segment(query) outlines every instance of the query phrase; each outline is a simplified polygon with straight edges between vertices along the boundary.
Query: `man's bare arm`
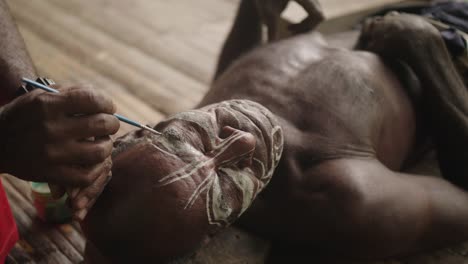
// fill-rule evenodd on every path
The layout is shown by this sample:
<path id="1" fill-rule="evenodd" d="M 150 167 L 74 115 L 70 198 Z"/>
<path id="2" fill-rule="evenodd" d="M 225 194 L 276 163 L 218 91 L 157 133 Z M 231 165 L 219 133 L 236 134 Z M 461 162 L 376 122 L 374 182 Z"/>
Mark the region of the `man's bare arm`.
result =
<path id="1" fill-rule="evenodd" d="M 298 254 L 310 253 L 361 259 L 377 259 L 407 255 L 459 242 L 468 239 L 468 193 L 445 180 L 437 177 L 415 175 L 393 172 L 374 159 L 338 159 L 324 162 L 316 167 L 299 175 L 293 175 L 288 182 L 288 192 L 277 196 L 274 205 L 264 203 L 260 200 L 246 213 L 238 224 L 252 231 L 280 242 Z"/>
<path id="2" fill-rule="evenodd" d="M 13 98 L 14 93 L 21 83 L 20 84 L 21 77 L 28 77 L 33 79 L 36 76 L 34 67 L 24 44 L 24 42 L 16 27 L 5 0 L 0 0 L 0 36 L 2 36 L 0 40 L 0 79 L 2 94 L 6 95 L 9 98 Z"/>
<path id="3" fill-rule="evenodd" d="M 350 223 L 348 227 L 351 234 L 356 235 L 355 239 L 350 239 L 349 243 L 356 247 L 352 253 L 361 253 L 365 255 L 373 254 L 377 257 L 404 255 L 445 246 L 468 239 L 468 193 L 462 189 L 441 178 L 431 176 L 413 175 L 391 171 L 377 161 L 364 161 L 356 160 L 348 165 L 356 167 L 362 172 L 357 174 L 357 184 L 360 195 L 359 201 L 348 209 L 355 210 L 350 215 Z"/>

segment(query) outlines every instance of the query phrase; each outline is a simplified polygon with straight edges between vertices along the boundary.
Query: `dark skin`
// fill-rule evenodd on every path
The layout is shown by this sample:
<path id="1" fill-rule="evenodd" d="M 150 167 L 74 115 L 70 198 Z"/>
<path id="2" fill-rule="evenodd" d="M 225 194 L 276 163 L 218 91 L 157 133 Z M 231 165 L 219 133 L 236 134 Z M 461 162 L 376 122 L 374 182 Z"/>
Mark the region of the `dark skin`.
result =
<path id="1" fill-rule="evenodd" d="M 229 48 L 224 50 L 222 57 L 231 54 L 231 64 L 221 60 L 220 65 L 230 65 L 216 80 L 200 105 L 233 98 L 247 98 L 259 102 L 281 117 L 286 137 L 282 161 L 270 185 L 240 221 L 240 225 L 264 235 L 293 243 L 314 245 L 310 237 L 320 245 L 351 256 L 382 257 L 400 255 L 461 241 L 468 238 L 466 176 L 468 128 L 468 99 L 467 90 L 457 73 L 438 31 L 426 21 L 410 15 L 392 15 L 369 21 L 362 30 L 359 46 L 365 51 L 350 51 L 328 47 L 316 33 L 309 33 L 265 46 L 237 60 L 236 56 L 245 53 L 239 49 Z M 404 162 L 410 158 L 417 138 L 428 134 L 435 142 L 443 175 L 459 186 L 446 180 L 422 175 L 412 175 L 400 172 Z M 413 68 L 423 90 L 421 95 L 422 107 L 416 108 L 411 102 L 403 84 L 384 62 L 385 58 L 398 59 Z M 249 9 L 249 1 L 242 1 L 237 19 L 255 25 L 261 23 L 253 8 Z M 421 112 L 425 122 L 423 128 L 416 127 L 416 112 Z M 235 26 L 230 33 L 241 35 L 244 28 Z M 424 134 L 415 131 L 425 128 Z M 258 42 L 253 37 L 251 46 Z M 234 43 L 226 43 L 231 47 L 235 47 Z"/>
<path id="2" fill-rule="evenodd" d="M 15 99 L 15 91 L 20 87 L 22 76 L 33 79 L 37 77 L 33 65 L 6 5 L 5 1 L 0 0 L 0 9 L 0 80 L 2 92 L 10 102 L 2 107 L 0 111 L 0 138 L 2 139 L 0 157 L 0 169 L 2 173 L 8 173 L 24 180 L 50 183 L 54 188 L 54 194 L 59 197 L 67 190 L 70 198 L 75 219 L 82 220 L 110 178 L 112 141 L 109 136 L 117 132 L 119 128 L 119 121 L 112 115 L 116 109 L 111 99 L 88 87 L 81 86 L 55 86 L 61 92 L 57 94 L 46 93 L 40 90 L 36 90 Z"/>
<path id="3" fill-rule="evenodd" d="M 468 239 L 468 187 L 466 174 L 468 161 L 468 90 L 454 67 L 449 54 L 437 30 L 423 19 L 409 15 L 391 15 L 370 20 L 364 26 L 357 46 L 361 50 L 352 50 L 332 47 L 317 33 L 311 32 L 261 46 L 261 25 L 266 13 L 279 19 L 278 11 L 285 6 L 284 1 L 263 1 L 268 7 L 261 8 L 252 1 L 244 0 L 240 5 L 236 19 L 222 51 L 213 85 L 202 101 L 200 107 L 233 99 L 248 99 L 259 103 L 269 109 L 278 119 L 284 133 L 284 148 L 282 157 L 270 183 L 239 220 L 238 225 L 265 237 L 308 250 L 319 246 L 341 256 L 364 258 L 382 258 L 409 254 L 462 241 Z M 114 213 L 137 207 L 150 213 L 152 208 L 118 197 L 124 193 L 133 199 L 145 199 L 137 191 L 158 194 L 158 189 L 147 188 L 152 179 L 142 179 L 129 185 L 129 179 L 141 174 L 158 178 L 157 172 L 126 166 L 124 157 L 120 165 L 127 175 L 118 176 L 121 171 L 114 170 L 115 179 L 105 191 L 100 208 L 113 207 Z M 405 163 L 412 159 L 420 141 L 428 137 L 434 142 L 444 179 L 431 176 L 402 173 Z M 106 226 L 97 219 L 114 216 L 97 210 L 91 214 L 90 223 L 107 249 L 112 255 L 112 239 L 106 239 Z M 145 216 L 138 216 L 109 233 L 115 234 L 129 225 L 149 229 L 140 225 Z M 124 155 L 132 156 L 132 152 L 147 157 L 144 148 L 136 146 Z M 132 245 L 119 244 L 119 255 L 131 251 Z M 410 91 L 419 88 L 423 91 L 410 100 Z M 395 64 L 406 65 L 405 71 L 397 71 L 391 66 Z M 307 20 L 318 22 L 309 24 L 311 28 L 320 21 L 320 16 Z M 409 76 L 415 76 L 413 82 L 402 82 Z M 158 238 L 145 238 L 149 245 Z M 90 243 L 88 254 L 96 250 Z M 190 139 L 186 141 L 194 145 L 200 144 Z M 157 199 L 144 202 L 157 204 Z M 128 253 L 128 258 L 136 257 Z"/>

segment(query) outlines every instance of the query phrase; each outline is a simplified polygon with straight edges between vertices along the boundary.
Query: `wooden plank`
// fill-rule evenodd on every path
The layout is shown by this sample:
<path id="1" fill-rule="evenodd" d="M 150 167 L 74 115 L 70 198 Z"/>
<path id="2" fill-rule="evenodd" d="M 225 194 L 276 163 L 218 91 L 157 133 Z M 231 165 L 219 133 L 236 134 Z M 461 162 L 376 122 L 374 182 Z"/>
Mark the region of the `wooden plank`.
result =
<path id="1" fill-rule="evenodd" d="M 163 114 L 155 110 L 149 105 L 132 94 L 119 83 L 100 75 L 87 67 L 79 63 L 71 56 L 51 43 L 41 38 L 26 27 L 20 26 L 20 30 L 25 38 L 28 48 L 34 61 L 38 62 L 40 71 L 47 76 L 53 76 L 59 83 L 65 80 L 69 82 L 82 82 L 85 80 L 93 84 L 96 88 L 101 90 L 112 97 L 118 108 L 118 112 L 129 117 L 144 123 L 156 123 L 160 121 L 164 118 Z M 121 135 L 135 128 L 125 124 L 122 124 L 118 135 Z"/>
<path id="2" fill-rule="evenodd" d="M 15 218 L 20 235 L 22 245 L 25 245 L 31 251 L 30 256 L 35 260 L 44 261 L 47 263 L 55 263 L 59 264 L 64 263 L 73 263 L 50 238 L 48 233 L 55 231 L 52 229 L 47 229 L 40 223 L 38 219 L 32 219 L 28 213 L 31 213 L 31 204 L 27 202 L 15 188 L 11 185 L 7 179 L 3 183 L 5 187 L 12 211 Z M 78 260 L 79 262 L 82 258 L 79 253 L 75 255 L 72 255 L 72 257 L 78 256 Z M 66 251 L 71 255 L 71 251 Z M 28 252 L 25 249 L 24 252 Z"/>
<path id="3" fill-rule="evenodd" d="M 166 1 L 157 1 L 135 0 L 130 3 L 124 0 L 117 0 L 111 5 L 107 5 L 106 8 L 111 8 L 125 12 L 127 16 L 149 26 L 155 30 L 164 33 L 175 32 L 179 33 L 196 31 L 199 26 L 204 23 L 208 23 L 219 20 L 221 18 L 227 18 L 235 12 L 235 7 L 239 4 L 213 0 L 192 1 L 190 0 Z M 101 3 L 105 3 L 105 0 L 97 0 Z"/>
<path id="4" fill-rule="evenodd" d="M 204 83 L 209 83 L 213 70 L 214 64 L 213 57 L 208 57 L 201 56 L 197 50 L 188 45 L 184 45 L 184 39 L 179 32 L 172 30 L 165 34 L 162 30 L 157 30 L 127 13 L 125 8 L 120 1 L 110 7 L 105 6 L 100 7 L 98 2 L 87 2 L 76 0 L 64 1 L 56 0 L 50 1 L 66 12 L 70 10 L 78 10 L 78 12 L 73 12 L 69 14 L 77 16 L 110 35 L 129 46 L 136 47 L 145 53 L 157 59 L 191 77 Z M 159 14 L 164 14 L 163 10 L 159 10 L 150 17 L 161 23 L 162 20 Z M 139 14 L 138 17 L 146 17 L 145 15 Z M 152 10 L 148 7 L 143 10 Z M 173 47 L 175 43 L 179 47 Z M 197 32 L 189 32 L 193 34 Z"/>
<path id="5" fill-rule="evenodd" d="M 191 107 L 200 100 L 204 90 L 203 85 L 172 69 L 132 47 L 123 45 L 85 23 L 81 23 L 77 18 L 64 14 L 54 6 L 45 2 L 30 2 L 26 0 L 10 1 L 14 11 L 21 9 L 21 12 L 13 11 L 14 15 L 21 23 L 25 24 L 32 30 L 38 32 L 49 41 L 54 43 L 59 47 L 66 47 L 67 52 L 73 54 L 77 60 L 82 60 L 87 66 L 108 77 L 117 80 L 138 97 L 144 100 L 155 108 L 167 113 L 177 112 Z M 34 16 L 28 15 L 35 12 Z M 45 21 L 43 17 L 49 18 Z"/>
<path id="6" fill-rule="evenodd" d="M 9 255 L 6 261 L 6 264 L 17 264 L 15 263 L 22 264 L 26 264 L 34 263 L 34 261 L 31 257 L 26 254 L 24 249 L 23 249 L 19 243 L 17 243 L 14 247 L 9 253 Z"/>

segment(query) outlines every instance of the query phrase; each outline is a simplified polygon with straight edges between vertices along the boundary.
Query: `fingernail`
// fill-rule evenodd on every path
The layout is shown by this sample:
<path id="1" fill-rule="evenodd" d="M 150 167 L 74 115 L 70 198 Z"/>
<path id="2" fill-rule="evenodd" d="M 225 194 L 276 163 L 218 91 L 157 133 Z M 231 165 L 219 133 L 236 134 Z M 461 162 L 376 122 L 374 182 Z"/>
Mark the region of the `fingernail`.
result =
<path id="1" fill-rule="evenodd" d="M 107 177 L 106 180 L 105 184 L 107 185 L 109 183 L 112 178 L 112 172 L 110 172 Z"/>
<path id="2" fill-rule="evenodd" d="M 87 196 L 84 196 L 80 198 L 77 203 L 77 207 L 80 209 L 85 207 L 87 204 L 89 200 Z"/>
<path id="3" fill-rule="evenodd" d="M 79 188 L 73 188 L 71 191 L 70 195 L 72 199 L 75 198 L 79 191 Z"/>
<path id="4" fill-rule="evenodd" d="M 83 209 L 79 211 L 75 214 L 75 219 L 79 221 L 83 221 L 86 216 L 87 212 L 87 209 Z"/>

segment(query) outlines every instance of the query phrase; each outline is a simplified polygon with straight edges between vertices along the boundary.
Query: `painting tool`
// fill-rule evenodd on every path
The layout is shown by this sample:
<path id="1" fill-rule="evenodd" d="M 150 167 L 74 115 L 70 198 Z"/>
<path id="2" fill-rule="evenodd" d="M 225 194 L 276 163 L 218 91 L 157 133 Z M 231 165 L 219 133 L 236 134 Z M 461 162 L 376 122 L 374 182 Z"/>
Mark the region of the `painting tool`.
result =
<path id="1" fill-rule="evenodd" d="M 121 121 L 131 125 L 151 132 L 158 135 L 161 135 L 161 133 L 155 130 L 148 126 L 144 125 L 118 114 L 113 115 Z M 22 78 L 22 81 L 25 83 L 37 88 L 39 88 L 48 92 L 55 93 L 59 93 L 59 91 L 57 90 L 42 84 L 26 78 Z"/>

